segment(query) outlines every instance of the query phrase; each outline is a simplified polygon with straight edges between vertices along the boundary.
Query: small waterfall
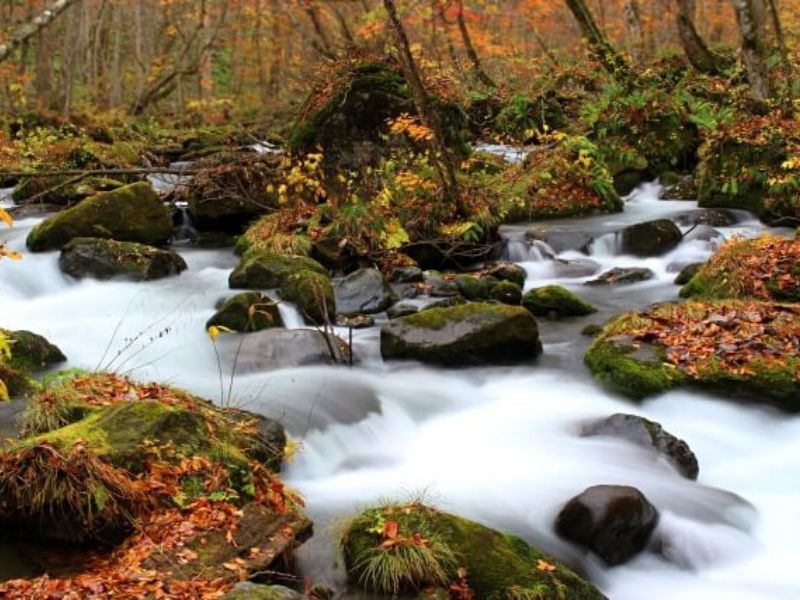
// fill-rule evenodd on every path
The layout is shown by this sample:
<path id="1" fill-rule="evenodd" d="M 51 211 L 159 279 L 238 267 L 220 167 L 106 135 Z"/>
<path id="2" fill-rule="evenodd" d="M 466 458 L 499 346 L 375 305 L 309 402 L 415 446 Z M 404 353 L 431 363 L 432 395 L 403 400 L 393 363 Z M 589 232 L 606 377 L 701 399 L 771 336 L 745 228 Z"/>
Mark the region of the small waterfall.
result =
<path id="1" fill-rule="evenodd" d="M 257 153 L 261 155 L 266 154 L 283 154 L 285 151 L 278 146 L 268 141 L 262 141 L 249 145 L 248 147 L 253 150 Z"/>
<path id="2" fill-rule="evenodd" d="M 193 225 L 188 209 L 188 204 L 184 202 L 175 203 L 175 208 L 178 212 L 178 220 L 174 243 L 189 242 L 194 240 L 200 235 Z"/>
<path id="3" fill-rule="evenodd" d="M 621 236 L 619 232 L 615 232 L 602 235 L 593 240 L 589 247 L 589 255 L 594 258 L 609 258 L 618 256 L 622 254 L 622 247 Z"/>
<path id="4" fill-rule="evenodd" d="M 528 147 L 519 147 L 501 144 L 479 144 L 474 147 L 474 151 L 484 152 L 502 157 L 507 163 L 515 164 L 524 161 L 533 149 Z"/>
<path id="5" fill-rule="evenodd" d="M 12 199 L 12 195 L 14 188 L 4 188 L 0 190 L 0 208 L 10 208 L 14 206 L 14 203 Z"/>
<path id="6" fill-rule="evenodd" d="M 155 191 L 160 194 L 167 194 L 174 191 L 178 186 L 187 184 L 193 177 L 186 175 L 178 175 L 171 173 L 155 173 L 147 176 Z M 180 161 L 169 164 L 171 169 L 185 170 L 192 166 L 193 162 L 187 161 Z"/>
<path id="7" fill-rule="evenodd" d="M 517 263 L 528 262 L 543 262 L 552 260 L 556 254 L 550 246 L 541 240 L 508 240 L 504 254 L 504 258 L 509 261 Z"/>

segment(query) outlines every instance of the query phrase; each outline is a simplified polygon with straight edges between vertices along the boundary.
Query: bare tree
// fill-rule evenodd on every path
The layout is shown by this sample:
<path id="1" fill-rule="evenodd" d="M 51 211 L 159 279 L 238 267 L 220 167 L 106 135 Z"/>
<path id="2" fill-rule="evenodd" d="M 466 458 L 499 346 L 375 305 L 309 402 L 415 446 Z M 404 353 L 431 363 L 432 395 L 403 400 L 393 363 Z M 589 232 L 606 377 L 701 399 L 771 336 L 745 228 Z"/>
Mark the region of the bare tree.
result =
<path id="1" fill-rule="evenodd" d="M 408 38 L 398 15 L 394 0 L 383 0 L 384 7 L 389 17 L 390 27 L 400 59 L 404 75 L 411 91 L 413 101 L 421 121 L 434 133 L 431 142 L 432 154 L 431 158 L 441 182 L 445 199 L 455 205 L 460 216 L 465 216 L 469 213 L 460 196 L 455 173 L 454 161 L 444 139 L 442 124 L 436 111 L 432 110 L 425 88 L 411 50 Z"/>
<path id="2" fill-rule="evenodd" d="M 644 37 L 644 30 L 642 25 L 640 8 L 637 0 L 625 0 L 624 9 L 624 16 L 627 29 L 632 39 L 631 50 L 631 54 L 636 62 L 640 62 L 644 57 L 645 42 Z"/>
<path id="3" fill-rule="evenodd" d="M 694 68 L 701 72 L 709 74 L 717 74 L 723 69 L 724 59 L 709 49 L 705 42 L 696 29 L 695 20 L 696 0 L 677 0 L 677 11 L 676 20 L 680 39 L 687 58 Z"/>
<path id="4" fill-rule="evenodd" d="M 45 9 L 24 26 L 4 44 L 0 45 L 0 62 L 4 61 L 18 48 L 28 40 L 46 28 L 62 13 L 78 0 L 56 0 L 50 7 Z"/>
<path id="5" fill-rule="evenodd" d="M 483 68 L 478 54 L 473 44 L 464 16 L 464 8 L 462 0 L 456 0 L 457 4 L 457 23 L 467 55 L 471 62 L 477 78 L 482 83 L 488 87 L 494 88 L 496 85 Z"/>
<path id="6" fill-rule="evenodd" d="M 748 80 L 754 97 L 759 100 L 765 100 L 772 96 L 772 89 L 765 57 L 765 51 L 762 34 L 759 4 L 763 7 L 760 0 L 732 0 L 735 11 L 740 35 L 742 56 L 746 67 Z"/>

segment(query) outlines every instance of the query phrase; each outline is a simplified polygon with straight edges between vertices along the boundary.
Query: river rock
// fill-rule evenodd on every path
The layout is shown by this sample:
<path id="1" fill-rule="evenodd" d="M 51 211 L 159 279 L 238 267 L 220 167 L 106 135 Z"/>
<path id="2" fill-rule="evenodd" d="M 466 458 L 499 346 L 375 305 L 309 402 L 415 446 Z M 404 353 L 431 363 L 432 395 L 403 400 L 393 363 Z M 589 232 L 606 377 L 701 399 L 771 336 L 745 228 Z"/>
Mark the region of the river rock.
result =
<path id="1" fill-rule="evenodd" d="M 66 361 L 67 359 L 61 350 L 42 336 L 32 332 L 24 330 L 13 331 L 0 328 L 0 335 L 9 342 L 11 355 L 5 360 L 11 368 L 30 372 L 40 371 Z"/>
<path id="2" fill-rule="evenodd" d="M 240 582 L 234 586 L 234 588 L 223 597 L 223 600 L 309 600 L 307 596 L 283 586 L 258 584 L 250 582 Z"/>
<path id="3" fill-rule="evenodd" d="M 173 234 L 173 224 L 169 211 L 153 190 L 149 183 L 140 182 L 111 191 L 97 194 L 84 200 L 77 205 L 47 219 L 32 229 L 27 238 L 27 247 L 34 252 L 59 249 L 72 239 L 80 237 L 93 237 L 135 242 L 156 246 L 167 244 Z"/>
<path id="4" fill-rule="evenodd" d="M 585 285 L 593 286 L 623 284 L 631 284 L 651 279 L 655 277 L 654 272 L 647 268 L 615 268 L 601 274 L 598 278 L 586 282 Z"/>
<path id="5" fill-rule="evenodd" d="M 699 225 L 695 227 L 685 235 L 685 240 L 690 241 L 710 242 L 711 241 L 724 239 L 724 236 L 717 230 L 707 225 Z"/>
<path id="6" fill-rule="evenodd" d="M 369 315 L 359 315 L 347 316 L 339 314 L 336 320 L 336 326 L 355 329 L 365 329 L 374 326 L 375 320 L 373 316 Z"/>
<path id="7" fill-rule="evenodd" d="M 224 301 L 217 311 L 206 323 L 207 329 L 213 326 L 226 328 L 236 332 L 252 332 L 273 327 L 282 327 L 283 325 L 277 303 L 266 296 L 257 292 L 245 292 L 236 295 Z"/>
<path id="8" fill-rule="evenodd" d="M 234 289 L 268 289 L 280 287 L 289 276 L 303 270 L 307 270 L 327 275 L 327 270 L 318 262 L 308 257 L 296 255 L 284 255 L 264 253 L 249 257 L 245 257 L 231 274 L 229 278 L 229 286 Z"/>
<path id="9" fill-rule="evenodd" d="M 139 281 L 155 280 L 176 275 L 187 269 L 184 259 L 177 253 L 133 242 L 125 242 L 96 238 L 74 238 L 63 247 L 59 260 L 59 267 L 65 273 L 76 278 L 92 277 L 103 280 L 115 278 L 123 278 Z"/>
<path id="10" fill-rule="evenodd" d="M 400 302 L 387 309 L 387 316 L 391 319 L 395 319 L 417 313 L 420 309 L 417 305 L 406 302 Z"/>
<path id="11" fill-rule="evenodd" d="M 686 442 L 665 431 L 660 424 L 636 415 L 618 413 L 588 425 L 582 430 L 582 437 L 603 436 L 620 438 L 642 447 L 651 448 L 671 462 L 682 476 L 696 481 L 699 471 L 698 460 Z"/>
<path id="12" fill-rule="evenodd" d="M 686 285 L 697 273 L 704 265 L 706 263 L 700 262 L 689 264 L 682 268 L 673 282 L 677 285 Z"/>
<path id="13" fill-rule="evenodd" d="M 555 524 L 556 532 L 562 537 L 589 549 L 611 566 L 623 564 L 644 550 L 652 533 L 658 522 L 659 515 L 656 509 L 640 491 L 633 487 L 613 485 L 599 485 L 590 487 L 569 501 L 559 513 Z"/>
<path id="14" fill-rule="evenodd" d="M 456 296 L 460 294 L 459 288 L 455 280 L 445 278 L 439 271 L 424 271 L 424 284 L 428 291 L 429 295 L 436 297 L 441 297 Z"/>
<path id="15" fill-rule="evenodd" d="M 371 314 L 383 312 L 396 300 L 395 294 L 384 278 L 380 271 L 368 268 L 355 271 L 341 280 L 334 283 L 333 289 L 338 313 L 347 316 L 362 314 Z"/>
<path id="16" fill-rule="evenodd" d="M 621 233 L 621 248 L 623 253 L 644 257 L 658 256 L 664 254 L 679 245 L 682 239 L 682 233 L 675 223 L 668 219 L 659 219 L 626 227 Z"/>
<path id="17" fill-rule="evenodd" d="M 392 272 L 392 281 L 399 283 L 411 283 L 422 282 L 424 278 L 423 271 L 418 267 L 411 266 L 407 267 L 397 267 Z"/>
<path id="18" fill-rule="evenodd" d="M 519 305 L 522 299 L 522 290 L 521 286 L 510 281 L 500 281 L 490 288 L 489 299 L 510 305 Z"/>
<path id="19" fill-rule="evenodd" d="M 334 297 L 334 292 L 331 280 L 328 276 L 311 270 L 302 270 L 286 278 L 280 288 L 281 297 L 295 304 L 305 318 L 315 324 L 320 325 L 333 320 L 336 313 L 336 303 Z"/>
<path id="20" fill-rule="evenodd" d="M 463 297 L 471 301 L 475 301 L 488 299 L 490 290 L 490 284 L 489 280 L 474 275 L 466 274 L 456 275 L 455 281 L 459 291 Z"/>
<path id="21" fill-rule="evenodd" d="M 530 240 L 538 240 L 548 245 L 556 255 L 563 252 L 572 250 L 577 251 L 583 251 L 589 247 L 594 238 L 591 234 L 585 232 L 575 231 L 568 231 L 550 230 L 541 227 L 537 227 L 529 230 L 526 234 L 526 238 Z"/>
<path id="22" fill-rule="evenodd" d="M 561 286 L 551 285 L 532 289 L 523 296 L 522 305 L 537 316 L 547 316 L 554 314 L 559 317 L 584 316 L 596 312 L 595 308 L 582 300 L 574 293 Z"/>
<path id="23" fill-rule="evenodd" d="M 487 364 L 503 364 L 530 361 L 542 352 L 536 319 L 525 308 L 500 305 L 475 303 L 449 308 L 435 308 L 395 320 L 381 328 L 381 352 L 384 360 L 406 359 L 448 366 L 461 366 Z"/>
<path id="24" fill-rule="evenodd" d="M 237 373 L 254 373 L 302 366 L 340 364 L 348 362 L 348 347 L 344 341 L 333 335 L 328 335 L 328 342 L 322 332 L 312 329 L 294 329 L 290 330 L 273 328 L 253 333 L 243 337 L 220 336 L 217 342 L 224 360 L 232 365 L 235 360 Z"/>
<path id="25" fill-rule="evenodd" d="M 683 213 L 674 217 L 674 219 L 679 225 L 684 226 L 706 225 L 712 227 L 728 227 L 738 224 L 738 219 L 732 212 L 722 209 L 699 209 L 687 213 Z"/>
<path id="26" fill-rule="evenodd" d="M 527 273 L 523 267 L 513 263 L 503 262 L 505 263 L 497 263 L 486 268 L 483 272 L 483 277 L 493 277 L 498 280 L 503 281 L 507 281 L 517 284 L 520 288 L 524 287 L 525 281 L 527 277 Z"/>

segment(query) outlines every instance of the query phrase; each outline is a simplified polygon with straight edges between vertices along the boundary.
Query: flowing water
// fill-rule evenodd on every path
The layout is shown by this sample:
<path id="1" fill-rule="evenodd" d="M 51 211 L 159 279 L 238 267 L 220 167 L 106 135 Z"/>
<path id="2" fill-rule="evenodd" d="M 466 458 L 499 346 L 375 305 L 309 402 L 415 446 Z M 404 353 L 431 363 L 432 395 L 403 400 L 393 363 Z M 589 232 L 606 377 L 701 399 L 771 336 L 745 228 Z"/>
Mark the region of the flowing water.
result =
<path id="1" fill-rule="evenodd" d="M 796 458 L 800 453 L 800 419 L 760 406 L 739 404 L 698 391 L 678 390 L 636 406 L 594 384 L 581 361 L 588 342 L 579 329 L 619 312 L 678 297 L 673 281 L 677 267 L 707 258 L 719 242 L 688 239 L 664 257 L 645 259 L 619 255 L 616 231 L 628 224 L 695 210 L 694 202 L 659 200 L 662 187 L 653 184 L 640 187 L 627 201 L 625 213 L 545 223 L 545 230 L 589 236 L 588 255 L 576 250 L 557 251 L 543 241 L 530 242 L 527 225 L 504 228 L 509 257 L 526 267 L 529 287 L 558 282 L 596 303 L 600 312 L 592 318 L 540 323 L 545 351 L 538 364 L 521 367 L 443 371 L 412 364 L 384 364 L 379 357 L 378 327 L 355 332 L 354 349 L 361 362 L 355 368 L 309 367 L 275 371 L 255 360 L 229 380 L 239 338 L 220 336 L 216 349 L 203 329 L 218 300 L 230 294 L 226 277 L 237 262 L 232 252 L 178 248 L 190 268 L 179 277 L 148 283 L 75 281 L 59 272 L 56 253 L 26 254 L 23 261 L 0 264 L 0 300 L 4 327 L 37 331 L 60 346 L 74 367 L 111 369 L 184 387 L 198 394 L 281 419 L 303 446 L 285 473 L 287 480 L 304 494 L 317 535 L 300 549 L 301 569 L 315 580 L 342 588 L 343 572 L 335 567 L 334 536 L 339 521 L 375 500 L 422 495 L 444 509 L 518 534 L 585 571 L 608 596 L 616 600 L 702 599 L 765 600 L 800 597 L 800 521 L 792 516 L 800 502 L 800 481 Z M 660 551 L 645 553 L 623 566 L 607 569 L 552 534 L 553 517 L 569 498 L 594 484 L 626 484 L 642 489 L 663 515 L 655 535 Z M 618 412 L 633 412 L 662 423 L 665 429 L 687 441 L 698 456 L 701 474 L 697 483 L 685 479 L 649 452 L 611 439 L 578 437 L 582 423 Z M 635 285 L 597 289 L 582 284 L 602 271 L 615 266 L 646 266 L 656 277 Z M 737 213 L 739 224 L 718 229 L 723 236 L 760 234 L 765 228 L 746 213 Z M 31 218 L 0 234 L 12 249 L 24 251 L 24 237 L 37 220 Z M 287 327 L 301 327 L 301 319 L 291 305 L 281 307 Z"/>

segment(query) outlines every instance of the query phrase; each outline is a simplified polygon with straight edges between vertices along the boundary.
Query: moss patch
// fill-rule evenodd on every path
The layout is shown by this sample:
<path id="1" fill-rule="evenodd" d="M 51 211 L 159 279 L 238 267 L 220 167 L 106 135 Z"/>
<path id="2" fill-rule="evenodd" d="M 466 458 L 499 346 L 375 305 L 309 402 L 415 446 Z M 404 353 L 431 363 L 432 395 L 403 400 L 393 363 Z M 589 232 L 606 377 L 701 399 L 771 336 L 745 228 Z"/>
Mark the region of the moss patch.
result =
<path id="1" fill-rule="evenodd" d="M 554 313 L 560 317 L 583 316 L 597 312 L 594 307 L 580 299 L 577 295 L 563 287 L 554 285 L 531 289 L 522 299 L 522 305 L 537 316 L 547 316 Z"/>
<path id="2" fill-rule="evenodd" d="M 336 314 L 336 307 L 332 283 L 330 277 L 315 271 L 301 270 L 285 279 L 280 288 L 280 295 L 288 301 L 295 303 L 302 314 L 316 324 L 322 324 L 329 320 L 333 319 Z"/>

